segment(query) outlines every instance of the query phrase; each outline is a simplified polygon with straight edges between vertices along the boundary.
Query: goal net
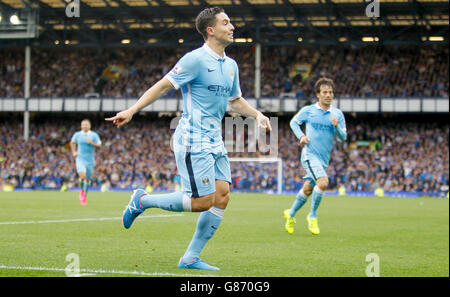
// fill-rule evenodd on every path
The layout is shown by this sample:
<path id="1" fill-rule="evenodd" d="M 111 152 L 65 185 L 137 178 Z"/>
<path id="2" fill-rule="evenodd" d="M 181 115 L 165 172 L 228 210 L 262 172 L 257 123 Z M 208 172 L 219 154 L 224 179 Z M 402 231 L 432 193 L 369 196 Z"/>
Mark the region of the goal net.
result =
<path id="1" fill-rule="evenodd" d="M 281 194 L 283 181 L 282 168 L 282 158 L 270 157 L 253 158 L 251 157 L 246 158 L 244 157 L 231 157 L 229 158 L 233 180 L 233 184 L 232 186 L 235 190 L 273 193 Z"/>

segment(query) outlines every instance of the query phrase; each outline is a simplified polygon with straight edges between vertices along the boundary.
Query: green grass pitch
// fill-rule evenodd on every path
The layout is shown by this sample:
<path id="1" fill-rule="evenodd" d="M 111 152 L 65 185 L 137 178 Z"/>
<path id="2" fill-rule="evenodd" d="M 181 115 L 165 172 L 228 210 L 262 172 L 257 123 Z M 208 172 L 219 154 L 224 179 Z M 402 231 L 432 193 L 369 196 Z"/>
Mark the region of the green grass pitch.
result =
<path id="1" fill-rule="evenodd" d="M 305 218 L 310 206 L 310 200 L 297 214 L 294 235 L 288 235 L 284 228 L 283 210 L 290 207 L 295 195 L 277 195 L 232 193 L 230 201 L 221 226 L 202 252 L 201 257 L 210 264 L 222 268 L 218 272 L 178 269 L 176 265 L 189 243 L 194 231 L 198 213 L 175 213 L 158 210 L 148 210 L 138 218 L 129 230 L 123 229 L 121 220 L 122 212 L 129 199 L 130 193 L 89 193 L 86 207 L 80 205 L 77 192 L 0 192 L 0 276 L 65 276 L 65 268 L 73 262 L 65 257 L 72 253 L 77 254 L 82 275 L 91 276 L 264 276 L 347 276 L 364 277 L 366 269 L 371 262 L 366 260 L 366 255 L 374 253 L 379 256 L 379 276 L 449 276 L 449 199 L 425 198 L 351 197 L 325 196 L 319 209 L 319 225 L 322 233 L 316 237 L 307 230 Z"/>

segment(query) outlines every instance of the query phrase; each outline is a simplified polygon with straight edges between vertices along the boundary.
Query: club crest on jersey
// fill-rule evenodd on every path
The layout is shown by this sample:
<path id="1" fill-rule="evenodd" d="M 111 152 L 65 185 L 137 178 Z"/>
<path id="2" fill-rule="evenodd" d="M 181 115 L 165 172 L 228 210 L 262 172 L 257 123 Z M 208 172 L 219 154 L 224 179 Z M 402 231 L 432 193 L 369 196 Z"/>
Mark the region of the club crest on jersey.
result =
<path id="1" fill-rule="evenodd" d="M 205 176 L 201 178 L 201 183 L 202 181 L 203 186 L 208 186 L 210 184 L 210 180 L 208 176 Z"/>
<path id="2" fill-rule="evenodd" d="M 234 72 L 232 69 L 230 72 L 231 79 L 234 79 Z"/>

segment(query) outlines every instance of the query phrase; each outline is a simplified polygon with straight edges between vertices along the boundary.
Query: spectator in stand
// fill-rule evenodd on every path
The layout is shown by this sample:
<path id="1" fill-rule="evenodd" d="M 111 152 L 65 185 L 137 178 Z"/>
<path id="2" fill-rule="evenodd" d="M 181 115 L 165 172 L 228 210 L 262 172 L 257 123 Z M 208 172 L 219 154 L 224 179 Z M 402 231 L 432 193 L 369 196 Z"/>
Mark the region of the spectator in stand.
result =
<path id="1" fill-rule="evenodd" d="M 363 119 L 351 118 L 347 121 L 348 137 L 347 142 L 338 144 L 333 151 L 328 173 L 332 189 L 344 184 L 348 191 L 373 191 L 380 186 L 386 191 L 398 191 L 441 192 L 449 183 L 449 151 L 448 146 L 449 130 L 448 125 L 432 123 L 380 119 L 368 121 Z M 128 127 L 118 130 L 105 124 L 99 119 L 91 123 L 103 140 L 104 145 L 97 153 L 97 167 L 93 177 L 93 185 L 98 187 L 105 183 L 121 188 L 150 185 L 157 190 L 173 190 L 177 185 L 177 172 L 172 171 L 175 165 L 172 152 L 168 151 L 172 133 L 169 118 L 159 118 L 139 117 Z M 23 124 L 19 121 L 2 121 L 0 127 L 0 184 L 10 184 L 18 187 L 35 189 L 58 188 L 65 184 L 70 188 L 77 186 L 78 178 L 74 168 L 69 146 L 70 138 L 79 126 L 78 120 L 67 118 L 58 120 L 32 121 L 28 143 L 23 140 Z M 232 188 L 259 191 L 277 191 L 277 163 L 269 163 L 233 162 L 231 167 L 232 173 Z M 279 118 L 278 153 L 283 160 L 283 189 L 289 191 L 298 191 L 303 182 L 301 176 L 306 175 L 300 164 L 298 141 L 288 127 L 289 118 Z M 258 152 L 235 152 L 229 150 L 229 157 L 259 157 L 269 154 Z M 356 141 L 372 141 L 372 146 L 357 146 Z"/>
<path id="2" fill-rule="evenodd" d="M 270 46 L 262 48 L 261 69 L 261 97 L 279 97 L 281 93 L 291 91 L 304 98 L 312 98 L 313 83 L 321 76 L 331 77 L 339 87 L 336 97 L 448 97 L 449 81 L 449 54 L 447 45 L 382 45 L 369 45 L 359 47 L 345 46 L 336 47 L 332 46 Z M 145 90 L 145 86 L 151 85 L 167 73 L 185 50 L 181 48 L 147 48 L 116 48 L 96 49 L 88 48 L 66 49 L 56 48 L 48 49 L 32 48 L 31 89 L 31 97 L 84 97 L 86 93 L 98 92 L 102 97 L 125 98 L 138 98 Z M 24 97 L 24 58 L 23 49 L 0 49 L 0 97 Z M 236 59 L 240 67 L 240 79 L 242 92 L 247 98 L 255 97 L 254 88 L 254 47 L 232 46 L 227 52 Z M 311 65 L 311 72 L 304 76 L 300 75 L 292 76 L 292 68 L 297 64 Z M 181 97 L 180 92 L 173 91 L 166 96 L 172 97 Z"/>

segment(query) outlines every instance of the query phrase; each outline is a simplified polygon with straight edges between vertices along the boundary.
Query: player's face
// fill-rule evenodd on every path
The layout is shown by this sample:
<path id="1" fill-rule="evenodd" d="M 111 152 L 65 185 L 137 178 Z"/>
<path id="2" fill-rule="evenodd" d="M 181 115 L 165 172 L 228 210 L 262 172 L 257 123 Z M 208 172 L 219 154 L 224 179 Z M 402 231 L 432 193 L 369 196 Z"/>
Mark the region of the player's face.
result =
<path id="1" fill-rule="evenodd" d="M 86 132 L 90 130 L 91 126 L 89 122 L 87 121 L 82 121 L 81 123 L 81 127 L 82 131 Z"/>
<path id="2" fill-rule="evenodd" d="M 233 42 L 233 37 L 234 27 L 231 23 L 229 17 L 223 12 L 216 15 L 216 24 L 212 27 L 213 29 L 215 39 L 222 43 L 222 44 L 227 45 Z"/>
<path id="3" fill-rule="evenodd" d="M 330 106 L 332 101 L 334 97 L 333 89 L 332 86 L 328 85 L 321 85 L 320 88 L 320 92 L 316 94 L 320 104 L 326 106 Z"/>

